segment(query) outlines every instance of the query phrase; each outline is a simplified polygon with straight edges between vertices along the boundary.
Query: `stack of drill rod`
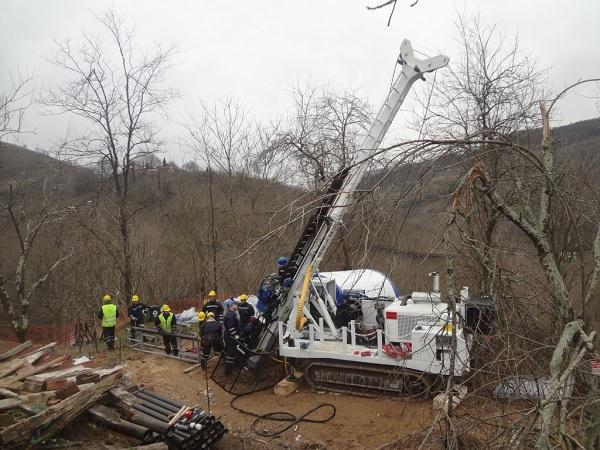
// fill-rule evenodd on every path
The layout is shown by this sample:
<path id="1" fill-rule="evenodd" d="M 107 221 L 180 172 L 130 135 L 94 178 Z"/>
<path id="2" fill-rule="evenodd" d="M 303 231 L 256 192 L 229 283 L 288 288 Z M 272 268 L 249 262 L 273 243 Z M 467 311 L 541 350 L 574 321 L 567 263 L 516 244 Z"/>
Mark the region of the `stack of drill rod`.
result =
<path id="1" fill-rule="evenodd" d="M 153 418 L 165 424 L 168 431 L 163 437 L 171 449 L 211 449 L 227 431 L 225 426 L 207 411 L 200 408 L 189 408 L 187 414 L 181 416 L 175 423 L 171 423 L 173 418 L 185 408 L 183 404 L 146 389 L 142 389 L 133 393 L 139 401 L 133 406 L 136 410 Z"/>

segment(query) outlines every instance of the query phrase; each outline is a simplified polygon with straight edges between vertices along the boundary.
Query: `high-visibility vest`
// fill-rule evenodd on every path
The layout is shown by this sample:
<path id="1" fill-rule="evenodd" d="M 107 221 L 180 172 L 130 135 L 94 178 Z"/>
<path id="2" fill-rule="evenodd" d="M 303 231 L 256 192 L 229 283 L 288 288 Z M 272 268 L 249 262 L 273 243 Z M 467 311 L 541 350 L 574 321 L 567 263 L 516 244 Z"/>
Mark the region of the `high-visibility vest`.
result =
<path id="1" fill-rule="evenodd" d="M 160 325 L 161 329 L 165 332 L 170 333 L 172 332 L 172 325 L 173 313 L 169 313 L 168 317 L 165 320 L 164 313 L 161 313 L 159 316 Z"/>
<path id="2" fill-rule="evenodd" d="M 116 320 L 117 306 L 114 304 L 104 304 L 102 307 L 103 316 L 101 326 L 105 328 L 112 327 L 116 326 Z"/>

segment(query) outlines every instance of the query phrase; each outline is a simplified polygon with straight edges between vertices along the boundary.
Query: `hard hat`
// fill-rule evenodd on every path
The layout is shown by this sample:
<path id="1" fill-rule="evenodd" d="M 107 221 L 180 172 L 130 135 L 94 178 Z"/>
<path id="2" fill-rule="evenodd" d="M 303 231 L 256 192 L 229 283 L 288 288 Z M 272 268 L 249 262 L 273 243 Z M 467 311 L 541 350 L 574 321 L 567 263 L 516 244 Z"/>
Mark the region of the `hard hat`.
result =
<path id="1" fill-rule="evenodd" d="M 107 294 L 103 296 L 103 302 L 108 302 L 112 301 L 112 299 L 110 295 Z"/>
<path id="2" fill-rule="evenodd" d="M 199 311 L 197 315 L 198 321 L 204 321 L 206 317 L 206 315 L 203 311 Z"/>
<path id="3" fill-rule="evenodd" d="M 234 300 L 230 299 L 228 299 L 223 302 L 223 306 L 227 311 L 231 306 L 236 304 Z"/>
<path id="4" fill-rule="evenodd" d="M 161 308 L 161 312 L 170 312 L 171 310 L 169 306 L 170 305 L 164 304 Z"/>
<path id="5" fill-rule="evenodd" d="M 278 258 L 278 264 L 279 266 L 283 266 L 287 265 L 288 261 L 288 259 L 286 257 L 282 256 Z"/>
<path id="6" fill-rule="evenodd" d="M 208 312 L 206 315 L 207 318 L 214 318 L 215 316 L 214 312 Z"/>
<path id="7" fill-rule="evenodd" d="M 139 302 L 139 296 L 137 295 L 133 295 L 131 299 L 132 302 Z"/>
<path id="8" fill-rule="evenodd" d="M 248 300 L 248 296 L 246 294 L 242 294 L 239 296 L 239 300 L 242 302 L 244 302 Z"/>
<path id="9" fill-rule="evenodd" d="M 214 290 L 212 290 L 208 293 L 208 297 L 216 297 L 217 294 L 216 293 Z"/>

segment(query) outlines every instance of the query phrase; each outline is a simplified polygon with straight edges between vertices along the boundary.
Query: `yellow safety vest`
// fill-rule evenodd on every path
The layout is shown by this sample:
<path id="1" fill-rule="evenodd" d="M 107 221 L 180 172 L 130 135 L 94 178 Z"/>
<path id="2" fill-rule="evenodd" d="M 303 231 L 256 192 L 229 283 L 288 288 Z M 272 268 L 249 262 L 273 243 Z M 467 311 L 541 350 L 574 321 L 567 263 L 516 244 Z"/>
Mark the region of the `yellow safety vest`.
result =
<path id="1" fill-rule="evenodd" d="M 170 333 L 172 332 L 172 325 L 173 313 L 169 313 L 168 317 L 165 319 L 164 315 L 162 312 L 159 316 L 160 325 L 161 329 L 165 332 Z"/>
<path id="2" fill-rule="evenodd" d="M 106 304 L 102 306 L 102 310 L 103 314 L 101 326 L 105 328 L 112 327 L 116 326 L 116 320 L 117 306 L 114 304 Z"/>

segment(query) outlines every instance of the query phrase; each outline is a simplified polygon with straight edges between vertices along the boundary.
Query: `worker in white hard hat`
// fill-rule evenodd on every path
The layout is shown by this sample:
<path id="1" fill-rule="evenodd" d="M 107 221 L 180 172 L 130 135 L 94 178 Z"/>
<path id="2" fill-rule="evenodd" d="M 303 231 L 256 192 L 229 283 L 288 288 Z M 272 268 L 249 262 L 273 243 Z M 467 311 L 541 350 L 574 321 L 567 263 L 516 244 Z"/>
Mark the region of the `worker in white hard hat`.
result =
<path id="1" fill-rule="evenodd" d="M 102 336 L 109 350 L 114 350 L 115 334 L 115 330 L 119 313 L 117 306 L 112 301 L 112 297 L 106 293 L 102 298 L 103 304 L 99 313 L 99 317 L 101 321 L 102 331 Z"/>
<path id="2" fill-rule="evenodd" d="M 208 297 L 203 307 L 202 311 L 206 313 L 213 312 L 216 320 L 222 320 L 223 314 L 223 307 L 217 299 L 217 295 L 215 289 L 208 292 Z"/>
<path id="3" fill-rule="evenodd" d="M 176 316 L 171 312 L 171 308 L 165 303 L 161 308 L 161 312 L 155 320 L 155 324 L 157 328 L 161 333 L 163 337 L 164 349 L 166 354 L 169 356 L 172 352 L 174 356 L 178 356 L 179 352 L 177 343 L 177 339 L 173 334 L 176 330 Z"/>
<path id="4" fill-rule="evenodd" d="M 135 339 L 135 330 L 133 330 L 133 327 L 144 327 L 145 318 L 144 311 L 147 308 L 146 305 L 141 302 L 139 296 L 135 293 L 131 298 L 130 304 L 128 308 L 128 314 L 130 321 L 130 325 L 132 328 L 131 333 L 131 337 Z"/>

